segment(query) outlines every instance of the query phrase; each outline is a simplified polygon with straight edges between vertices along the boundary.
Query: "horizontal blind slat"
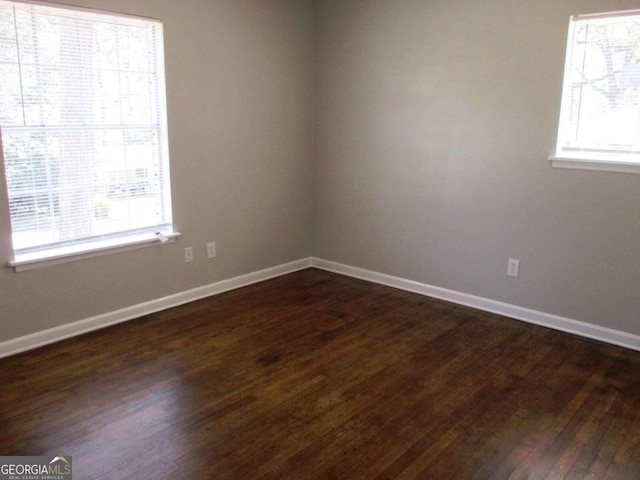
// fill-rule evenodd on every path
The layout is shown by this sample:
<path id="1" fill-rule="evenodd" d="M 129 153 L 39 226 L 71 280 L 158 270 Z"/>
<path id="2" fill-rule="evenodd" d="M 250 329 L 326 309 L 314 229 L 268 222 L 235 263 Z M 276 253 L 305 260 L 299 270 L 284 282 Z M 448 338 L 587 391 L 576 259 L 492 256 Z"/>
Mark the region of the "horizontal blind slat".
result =
<path id="1" fill-rule="evenodd" d="M 162 30 L 159 22 L 55 7 L 17 3 L 0 0 L 0 39 L 5 40 L 0 48 L 0 103 L 5 166 L 15 251 L 22 251 L 128 232 L 170 225 L 171 217 L 165 118 L 162 61 Z"/>

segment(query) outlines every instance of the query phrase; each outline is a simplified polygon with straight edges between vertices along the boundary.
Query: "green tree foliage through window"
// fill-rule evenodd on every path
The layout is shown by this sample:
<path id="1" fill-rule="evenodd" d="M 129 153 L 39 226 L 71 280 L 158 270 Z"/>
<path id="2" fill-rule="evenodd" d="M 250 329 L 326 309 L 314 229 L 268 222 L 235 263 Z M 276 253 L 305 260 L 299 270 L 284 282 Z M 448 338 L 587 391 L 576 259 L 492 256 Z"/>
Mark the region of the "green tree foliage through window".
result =
<path id="1" fill-rule="evenodd" d="M 18 1 L 0 0 L 0 124 L 15 252 L 54 247 L 60 245 L 171 227 L 171 216 L 162 35 L 162 24 L 158 21 L 59 6 L 23 3 Z"/>

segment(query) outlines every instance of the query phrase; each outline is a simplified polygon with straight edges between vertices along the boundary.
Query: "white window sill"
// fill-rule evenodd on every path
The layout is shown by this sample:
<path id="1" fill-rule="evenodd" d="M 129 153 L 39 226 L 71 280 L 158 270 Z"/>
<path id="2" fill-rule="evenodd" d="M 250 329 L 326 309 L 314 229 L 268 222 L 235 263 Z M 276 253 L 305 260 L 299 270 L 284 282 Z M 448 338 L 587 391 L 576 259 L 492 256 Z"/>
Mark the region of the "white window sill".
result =
<path id="1" fill-rule="evenodd" d="M 162 244 L 155 234 L 149 232 L 98 240 L 90 242 L 25 253 L 16 254 L 8 263 L 16 272 L 49 266 L 73 261 L 143 248 Z M 171 231 L 161 231 L 167 239 L 165 243 L 173 243 L 180 233 Z"/>
<path id="2" fill-rule="evenodd" d="M 553 168 L 575 169 L 597 171 L 629 173 L 640 174 L 640 163 L 611 160 L 603 160 L 565 157 L 549 156 Z"/>

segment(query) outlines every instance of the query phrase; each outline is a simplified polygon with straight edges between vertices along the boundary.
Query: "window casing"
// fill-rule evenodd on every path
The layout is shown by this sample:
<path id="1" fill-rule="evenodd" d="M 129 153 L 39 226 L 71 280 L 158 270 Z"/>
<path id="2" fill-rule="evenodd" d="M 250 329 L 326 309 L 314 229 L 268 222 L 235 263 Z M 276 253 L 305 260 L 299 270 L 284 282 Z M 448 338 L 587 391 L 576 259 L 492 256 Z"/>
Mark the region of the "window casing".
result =
<path id="1" fill-rule="evenodd" d="M 0 0 L 0 125 L 15 258 L 9 263 L 14 265 L 95 252 L 155 241 L 158 230 L 171 239 L 175 234 L 172 227 L 164 72 L 163 29 L 159 21 L 110 13 L 45 4 Z"/>
<path id="2" fill-rule="evenodd" d="M 572 17 L 570 21 L 557 143 L 555 154 L 551 158 L 554 166 L 576 168 L 635 172 L 640 173 L 640 11 L 632 11 Z"/>

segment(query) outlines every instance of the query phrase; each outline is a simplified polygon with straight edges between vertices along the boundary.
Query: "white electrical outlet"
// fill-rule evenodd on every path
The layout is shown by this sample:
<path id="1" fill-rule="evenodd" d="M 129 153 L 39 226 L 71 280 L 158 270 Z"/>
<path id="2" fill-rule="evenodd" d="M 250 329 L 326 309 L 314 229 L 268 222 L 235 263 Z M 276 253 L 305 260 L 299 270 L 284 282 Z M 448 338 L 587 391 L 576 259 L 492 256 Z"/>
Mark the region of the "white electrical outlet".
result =
<path id="1" fill-rule="evenodd" d="M 519 275 L 519 266 L 520 262 L 519 260 L 510 258 L 508 261 L 507 275 L 511 277 L 518 277 Z"/>
<path id="2" fill-rule="evenodd" d="M 194 257 L 193 256 L 193 247 L 186 247 L 184 250 L 184 259 L 185 263 L 188 263 L 193 262 Z"/>
<path id="3" fill-rule="evenodd" d="M 210 242 L 206 244 L 207 248 L 207 258 L 212 258 L 216 257 L 216 251 L 215 242 Z"/>

